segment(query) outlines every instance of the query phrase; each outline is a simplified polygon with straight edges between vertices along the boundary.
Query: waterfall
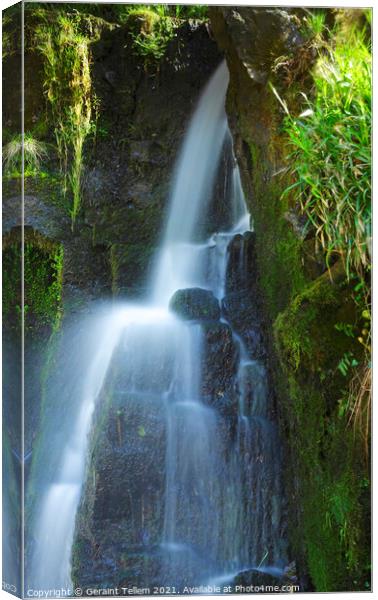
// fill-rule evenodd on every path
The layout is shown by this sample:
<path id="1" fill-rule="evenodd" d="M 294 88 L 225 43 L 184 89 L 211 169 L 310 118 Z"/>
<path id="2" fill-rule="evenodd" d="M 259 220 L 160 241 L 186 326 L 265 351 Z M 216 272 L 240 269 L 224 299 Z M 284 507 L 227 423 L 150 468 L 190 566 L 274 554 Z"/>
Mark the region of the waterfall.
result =
<path id="1" fill-rule="evenodd" d="M 83 373 L 84 386 L 73 388 L 78 399 L 71 410 L 72 430 L 63 437 L 64 449 L 57 469 L 46 484 L 39 516 L 34 521 L 27 580 L 27 587 L 37 589 L 71 587 L 70 565 L 76 515 L 85 482 L 90 432 L 94 412 L 101 410 L 102 390 L 114 363 L 121 365 L 115 387 L 122 401 L 143 411 L 152 406 L 166 423 L 165 462 L 164 517 L 159 540 L 159 570 L 162 585 L 198 585 L 225 578 L 227 574 L 255 568 L 280 568 L 286 563 L 285 546 L 281 534 L 279 451 L 276 431 L 270 420 L 269 394 L 265 366 L 250 351 L 241 334 L 222 317 L 220 323 L 204 325 L 195 321 L 182 321 L 169 311 L 169 299 L 179 289 L 199 287 L 211 291 L 220 303 L 228 295 L 231 264 L 230 243 L 239 236 L 241 245 L 235 278 L 246 279 L 245 234 L 251 227 L 225 111 L 225 99 L 229 77 L 225 61 L 216 70 L 201 96 L 188 128 L 173 177 L 167 223 L 150 288 L 150 303 L 115 306 L 100 322 L 97 336 L 90 345 L 89 369 Z M 228 399 L 220 392 L 214 392 L 209 401 L 204 374 L 209 340 L 214 328 L 230 336 L 235 365 Z M 208 213 L 223 151 L 228 157 L 229 172 L 225 174 L 225 195 L 228 215 L 224 227 L 199 240 L 197 234 L 198 224 Z M 214 401 L 236 403 L 233 414 L 224 413 L 214 405 Z"/>
<path id="2" fill-rule="evenodd" d="M 117 344 L 120 334 L 118 315 L 111 314 L 103 319 L 97 326 L 94 349 L 88 361 L 90 366 L 81 386 L 75 390 L 80 399 L 77 405 L 76 421 L 72 430 L 68 433 L 62 458 L 53 479 L 48 487 L 41 505 L 38 510 L 33 536 L 36 543 L 27 570 L 26 578 L 28 587 L 33 589 L 58 588 L 66 588 L 70 586 L 69 566 L 76 511 L 80 498 L 82 483 L 84 477 L 88 435 L 95 403 L 103 385 L 113 352 Z"/>
<path id="3" fill-rule="evenodd" d="M 169 204 L 170 208 L 165 235 L 160 253 L 154 281 L 154 297 L 156 302 L 167 302 L 175 290 L 187 287 L 192 287 L 201 282 L 201 269 L 203 254 L 206 245 L 194 245 L 199 216 L 205 214 L 212 190 L 220 155 L 228 129 L 225 108 L 225 99 L 229 78 L 227 66 L 222 62 L 204 90 L 192 119 L 179 157 L 174 175 L 171 195 Z"/>

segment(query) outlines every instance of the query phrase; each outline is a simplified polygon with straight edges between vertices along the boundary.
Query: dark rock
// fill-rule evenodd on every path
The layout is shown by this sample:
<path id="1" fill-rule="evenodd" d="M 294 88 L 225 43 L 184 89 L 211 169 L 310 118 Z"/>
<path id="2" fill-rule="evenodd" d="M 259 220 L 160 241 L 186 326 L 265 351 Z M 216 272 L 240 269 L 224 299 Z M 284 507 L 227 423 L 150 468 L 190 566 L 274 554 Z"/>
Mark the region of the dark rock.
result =
<path id="1" fill-rule="evenodd" d="M 110 519 L 117 521 L 128 517 L 132 508 L 132 503 L 146 501 L 151 494 L 155 496 L 154 490 L 162 489 L 164 480 L 165 436 L 165 409 L 157 402 L 144 399 L 142 407 L 139 398 L 134 399 L 129 396 L 123 400 L 128 409 L 115 409 L 110 411 L 102 438 L 101 451 L 97 455 L 96 468 L 96 483 L 94 509 L 94 516 L 96 520 Z M 124 481 L 128 482 L 126 487 Z"/>
<path id="2" fill-rule="evenodd" d="M 157 249 L 146 244 L 113 244 L 110 250 L 110 259 L 112 267 L 112 291 L 114 296 L 140 297 L 146 289 L 151 267 L 156 250 Z M 134 210 L 130 206 L 128 210 Z"/>
<path id="3" fill-rule="evenodd" d="M 250 78 L 260 85 L 266 84 L 273 61 L 275 56 L 282 56 L 292 52 L 303 41 L 296 26 L 295 16 L 287 10 L 272 8 L 239 7 L 216 7 L 210 11 L 212 26 L 216 25 L 217 13 L 221 13 L 227 33 L 232 39 L 235 45 L 234 47 L 239 59 L 246 69 Z"/>
<path id="4" fill-rule="evenodd" d="M 25 225 L 64 245 L 64 268 L 63 297 L 74 305 L 77 298 L 98 297 L 112 288 L 117 293 L 144 293 L 145 279 L 153 249 L 159 241 L 170 178 L 179 147 L 199 92 L 222 58 L 214 40 L 210 38 L 205 25 L 187 24 L 178 29 L 164 57 L 150 69 L 144 70 L 143 60 L 135 51 L 127 25 L 119 27 L 96 17 L 79 17 L 81 31 L 91 38 L 91 77 L 93 94 L 98 98 L 100 108 L 96 122 L 96 140 L 89 137 L 84 147 L 83 168 L 81 180 L 81 209 L 72 232 L 69 208 L 72 200 L 70 192 L 64 197 L 57 155 L 53 150 L 54 120 L 45 118 L 43 87 L 43 58 L 30 44 L 25 50 L 25 77 L 28 82 L 25 91 L 25 128 L 42 132 L 36 136 L 49 146 L 48 156 L 42 165 L 49 177 L 29 177 L 25 185 Z M 20 223 L 20 178 L 11 178 L 4 181 L 4 230 L 8 231 Z M 17 135 L 21 127 L 17 99 L 21 82 L 16 82 L 7 97 L 4 107 L 4 120 L 8 127 L 7 136 Z M 13 82 L 18 60 L 16 53 L 7 55 L 4 64 L 4 76 Z M 116 273 L 112 272 L 115 254 L 118 262 Z M 137 268 L 129 263 L 136 258 Z M 46 8 L 53 19 L 53 9 Z M 124 252 L 126 243 L 131 248 Z"/>
<path id="5" fill-rule="evenodd" d="M 222 313 L 227 320 L 236 332 L 242 339 L 246 347 L 249 356 L 253 359 L 264 359 L 266 355 L 263 330 L 261 319 L 261 311 L 259 297 L 256 289 L 253 285 L 250 290 L 246 290 L 236 291 L 225 296 L 222 301 Z"/>
<path id="6" fill-rule="evenodd" d="M 292 230 L 296 237 L 302 241 L 314 237 L 315 233 L 314 227 L 310 224 L 307 216 L 299 213 L 295 209 L 290 209 L 284 213 L 284 217 L 287 222 L 291 225 Z"/>
<path id="7" fill-rule="evenodd" d="M 284 576 L 284 572 L 282 572 L 278 569 L 273 570 L 272 568 L 271 572 L 255 569 L 246 570 L 239 573 L 234 580 L 234 586 L 242 586 L 247 587 L 249 586 L 260 587 L 260 593 L 269 593 L 282 591 L 282 585 L 287 585 L 290 580 Z"/>
<path id="8" fill-rule="evenodd" d="M 236 399 L 232 389 L 235 375 L 238 355 L 238 349 L 233 339 L 231 328 L 226 323 L 206 322 L 202 324 L 204 340 L 203 357 L 202 382 L 202 392 L 205 402 L 218 410 L 224 414 L 231 414 L 234 412 Z"/>
<path id="9" fill-rule="evenodd" d="M 226 289 L 227 293 L 244 290 L 252 289 L 256 282 L 257 277 L 256 270 L 255 233 L 250 231 L 242 234 L 235 235 L 228 247 L 228 263 L 226 277 Z"/>
<path id="10" fill-rule="evenodd" d="M 244 325 L 248 323 L 250 324 L 258 321 L 258 312 L 255 301 L 251 294 L 247 293 L 243 290 L 230 293 L 225 296 L 222 301 L 222 314 L 224 315 L 228 322 L 238 330 L 242 329 Z"/>
<path id="11" fill-rule="evenodd" d="M 171 299 L 169 304 L 171 311 L 175 313 L 182 318 L 186 320 L 204 320 L 217 321 L 220 317 L 220 309 L 218 301 L 214 296 L 211 291 L 200 288 L 189 288 L 187 289 L 177 290 Z"/>
<path id="12" fill-rule="evenodd" d="M 37 196 L 25 194 L 23 199 L 24 205 L 24 212 L 25 226 L 29 227 L 50 239 L 59 241 L 71 235 L 70 228 L 71 225 L 69 217 L 65 214 L 56 206 Z M 3 199 L 3 232 L 6 233 L 16 227 L 20 227 L 22 222 L 22 215 L 20 210 L 19 197 L 14 196 Z"/>
<path id="13" fill-rule="evenodd" d="M 89 174 L 83 184 L 83 211 L 88 222 L 93 226 L 96 242 L 110 245 L 121 244 L 155 246 L 159 243 L 164 210 L 167 199 L 170 178 L 179 147 L 199 92 L 219 62 L 221 57 L 216 44 L 209 36 L 205 26 L 196 27 L 186 24 L 179 28 L 160 63 L 144 69 L 143 59 L 135 51 L 127 24 L 108 32 L 92 45 L 93 57 L 92 78 L 93 88 L 101 104 L 101 114 L 98 125 L 99 133 L 96 139 L 96 145 L 85 159 Z M 119 287 L 128 289 L 131 274 L 124 269 L 119 275 Z M 130 201 L 134 208 L 130 211 Z"/>
<path id="14" fill-rule="evenodd" d="M 257 324 L 247 327 L 239 333 L 242 335 L 243 339 L 250 357 L 256 360 L 263 360 L 266 356 L 266 350 L 264 342 L 264 336 L 262 326 Z"/>
<path id="15" fill-rule="evenodd" d="M 321 276 L 328 268 L 324 254 L 319 247 L 316 238 L 313 237 L 304 241 L 302 245 L 304 271 L 310 280 L 314 280 Z M 328 265 L 332 266 L 332 260 L 329 260 Z"/>

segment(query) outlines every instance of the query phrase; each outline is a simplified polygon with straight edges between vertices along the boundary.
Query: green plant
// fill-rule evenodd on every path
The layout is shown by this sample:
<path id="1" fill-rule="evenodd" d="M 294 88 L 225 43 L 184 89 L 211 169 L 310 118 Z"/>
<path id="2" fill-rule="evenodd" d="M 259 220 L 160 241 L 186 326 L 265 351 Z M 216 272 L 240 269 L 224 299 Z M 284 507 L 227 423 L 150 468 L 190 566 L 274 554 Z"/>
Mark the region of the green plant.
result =
<path id="1" fill-rule="evenodd" d="M 355 336 L 355 329 L 353 325 L 349 323 L 346 323 L 342 322 L 340 323 L 336 323 L 334 327 L 338 331 L 342 332 L 348 337 L 354 338 Z"/>
<path id="2" fill-rule="evenodd" d="M 127 22 L 135 50 L 137 54 L 144 58 L 146 66 L 152 61 L 157 61 L 161 59 L 165 52 L 168 42 L 173 38 L 175 28 L 171 17 L 165 15 L 165 10 L 152 10 L 151 7 L 136 7 L 130 9 L 128 15 Z"/>
<path id="3" fill-rule="evenodd" d="M 178 4 L 169 6 L 175 17 L 181 19 L 189 19 L 206 20 L 208 17 L 208 5 L 186 5 Z"/>
<path id="4" fill-rule="evenodd" d="M 355 358 L 352 352 L 348 352 L 344 353 L 344 354 L 339 362 L 337 367 L 344 377 L 346 377 L 351 369 L 358 366 L 358 362 Z"/>
<path id="5" fill-rule="evenodd" d="M 205 20 L 207 17 L 207 6 L 199 5 L 186 6 L 182 5 L 172 5 L 156 4 L 154 5 L 130 5 L 124 8 L 122 14 L 122 20 L 128 25 L 136 53 L 143 58 L 146 66 L 153 62 L 159 61 L 165 53 L 168 43 L 175 35 L 175 31 L 182 23 L 185 19 L 194 19 Z"/>
<path id="6" fill-rule="evenodd" d="M 329 268 L 336 257 L 340 257 L 348 280 L 353 286 L 352 295 L 356 305 L 357 322 L 343 329 L 341 324 L 336 329 L 357 340 L 365 349 L 365 358 L 357 361 L 350 351 L 339 358 L 338 369 L 350 382 L 346 395 L 340 401 L 340 413 L 348 412 L 355 426 L 361 429 L 366 449 L 368 444 L 370 404 L 368 379 L 370 371 L 370 290 L 371 222 L 371 55 L 370 42 L 365 30 L 351 27 L 346 37 L 340 24 L 333 33 L 334 45 L 321 38 L 324 30 L 324 18 L 321 12 L 309 17 L 309 30 L 323 49 L 313 72 L 314 92 L 312 99 L 302 94 L 303 101 L 301 113 L 296 118 L 290 113 L 287 102 L 272 88 L 285 112 L 284 126 L 291 148 L 289 159 L 292 166 L 293 181 L 285 190 L 283 196 L 291 195 L 307 216 L 309 225 L 314 228 L 318 242 L 323 250 Z"/>
<path id="7" fill-rule="evenodd" d="M 306 15 L 303 20 L 302 32 L 306 38 L 314 40 L 321 39 L 326 29 L 326 11 L 319 9 L 314 9 L 310 10 L 306 9 Z"/>
<path id="8" fill-rule="evenodd" d="M 38 338 L 42 330 L 53 331 L 59 327 L 61 315 L 62 300 L 61 296 L 63 269 L 63 247 L 50 242 L 46 242 L 41 236 L 35 236 L 32 240 L 26 240 L 23 247 L 20 239 L 14 239 L 12 243 L 7 243 L 3 253 L 4 272 L 3 283 L 3 315 L 9 326 L 16 328 L 21 327 L 22 317 L 22 305 L 24 302 L 24 320 L 25 330 Z M 22 303 L 21 286 L 21 276 L 22 258 L 23 260 L 24 300 Z"/>
<path id="9" fill-rule="evenodd" d="M 320 57 L 314 76 L 315 98 L 311 100 L 305 96 L 305 110 L 296 118 L 290 114 L 285 103 L 283 105 L 287 113 L 284 124 L 292 149 L 289 159 L 293 165 L 293 183 L 284 192 L 295 191 L 295 196 L 314 228 L 329 261 L 334 254 L 341 255 L 348 277 L 354 271 L 362 277 L 370 262 L 371 183 L 371 54 L 362 32 L 355 31 L 349 40 L 338 43 L 334 49 L 330 49 L 329 55 Z"/>
<path id="10" fill-rule="evenodd" d="M 89 40 L 80 33 L 79 22 L 75 14 L 67 15 L 61 12 L 56 12 L 53 20 L 48 18 L 37 27 L 35 34 L 37 46 L 44 58 L 45 88 L 47 98 L 51 107 L 54 123 L 55 137 L 62 171 L 64 175 L 64 194 L 70 189 L 72 196 L 72 200 L 70 212 L 73 227 L 81 206 L 81 179 L 84 141 L 91 130 L 92 104 L 92 94 L 90 66 Z"/>
<path id="11" fill-rule="evenodd" d="M 24 155 L 24 171 L 28 170 L 34 172 L 40 168 L 41 163 L 47 156 L 47 148 L 46 144 L 37 140 L 31 134 L 27 133 L 23 136 L 20 134 L 13 137 L 3 148 L 3 153 L 4 173 L 9 174 L 16 171 L 16 172 L 21 173 L 22 169 L 22 155 Z"/>

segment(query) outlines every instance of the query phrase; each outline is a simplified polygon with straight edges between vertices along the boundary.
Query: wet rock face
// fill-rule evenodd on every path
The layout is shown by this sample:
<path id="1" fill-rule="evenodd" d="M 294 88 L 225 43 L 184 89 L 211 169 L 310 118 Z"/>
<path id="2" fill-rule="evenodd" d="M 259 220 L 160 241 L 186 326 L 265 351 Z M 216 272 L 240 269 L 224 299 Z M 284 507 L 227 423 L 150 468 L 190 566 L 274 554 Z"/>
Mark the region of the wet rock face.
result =
<path id="1" fill-rule="evenodd" d="M 116 386 L 112 394 L 112 404 L 106 417 L 104 426 L 96 428 L 97 438 L 77 524 L 77 530 L 73 553 L 73 579 L 84 586 L 104 586 L 106 581 L 113 585 L 120 585 L 128 579 L 129 572 L 133 574 L 133 584 L 152 583 L 159 570 L 159 554 L 158 550 L 164 518 L 165 461 L 166 423 L 164 406 L 153 398 L 141 398 L 123 394 Z"/>
<path id="2" fill-rule="evenodd" d="M 28 177 L 25 191 L 30 207 L 25 209 L 25 225 L 42 232 L 65 245 L 65 259 L 71 262 L 64 266 L 63 294 L 74 303 L 81 297 L 101 297 L 106 294 L 142 296 L 163 226 L 171 172 L 187 124 L 200 91 L 222 57 L 205 25 L 188 23 L 179 28 L 160 63 L 145 68 L 143 58 L 136 54 L 127 26 L 104 26 L 99 39 L 91 44 L 91 84 L 100 107 L 94 137 L 88 136 L 84 147 L 82 181 L 82 204 L 75 231 L 71 231 L 69 208 L 72 198 L 63 196 L 58 161 L 53 152 L 42 165 L 51 177 L 43 179 Z M 25 104 L 28 113 L 25 117 L 26 129 L 31 130 L 40 120 L 46 130 L 46 100 L 43 95 L 44 68 L 41 56 L 34 47 L 27 47 L 25 57 Z M 19 220 L 19 203 L 12 200 L 19 195 L 19 178 L 5 181 L 4 198 L 7 203 L 6 223 Z M 7 98 L 4 115 L 4 124 L 10 135 L 19 133 L 19 107 L 11 94 Z M 54 125 L 51 113 L 47 111 L 47 132 L 37 139 L 52 145 L 54 141 Z M 11 79 L 15 61 L 19 60 L 16 55 L 6 57 L 4 65 L 6 76 Z"/>
<path id="3" fill-rule="evenodd" d="M 218 321 L 220 317 L 220 309 L 218 300 L 216 299 L 211 291 L 200 288 L 187 288 L 189 289 L 177 290 L 172 297 L 169 304 L 170 310 L 176 314 L 181 318 L 185 320 L 203 320 Z"/>
<path id="4" fill-rule="evenodd" d="M 222 414 L 227 415 L 237 415 L 236 397 L 233 387 L 236 371 L 238 351 L 232 336 L 231 328 L 226 323 L 215 323 L 210 321 L 202 324 L 203 337 L 202 383 L 202 391 L 204 402 L 213 407 Z"/>
<path id="5" fill-rule="evenodd" d="M 282 110 L 267 84 L 267 74 L 284 99 L 292 99 L 293 84 L 288 87 L 286 76 L 273 68 L 276 59 L 299 55 L 301 40 L 294 27 L 301 28 L 301 10 L 234 7 L 211 7 L 211 23 L 215 38 L 225 52 L 230 72 L 230 83 L 226 106 L 249 208 L 253 216 L 256 235 L 256 251 L 260 273 L 259 289 L 264 299 L 265 324 L 262 329 L 249 299 L 259 290 L 250 288 L 250 293 L 239 292 L 233 285 L 234 274 L 230 274 L 231 285 L 222 304 L 223 314 L 245 341 L 253 357 L 259 357 L 263 346 L 267 346 L 269 370 L 276 385 L 276 413 L 279 417 L 284 445 L 284 463 L 288 505 L 287 511 L 289 549 L 297 563 L 301 589 L 308 591 L 314 586 L 321 590 L 354 589 L 361 574 L 352 580 L 345 549 L 331 531 L 328 537 L 322 534 L 322 523 L 327 521 L 329 511 L 322 495 L 324 487 L 314 480 L 314 472 L 323 473 L 330 487 L 330 497 L 337 493 L 338 483 L 360 468 L 348 449 L 349 445 L 344 426 L 341 441 L 338 425 L 340 421 L 337 410 L 332 414 L 331 403 L 339 396 L 333 390 L 334 383 L 314 377 L 318 356 L 323 357 L 332 326 L 325 324 L 336 317 L 325 305 L 326 294 L 316 300 L 312 297 L 313 282 L 320 284 L 326 269 L 315 248 L 313 233 L 305 225 L 297 207 L 282 201 L 282 190 L 292 182 L 276 176 L 287 168 L 286 142 L 280 129 Z M 299 340 L 308 336 L 311 360 L 294 365 L 282 341 L 285 332 L 288 347 L 293 348 L 295 327 L 300 331 Z M 364 543 L 366 528 L 352 508 L 346 520 L 361 539 L 358 550 L 363 556 L 370 543 Z M 243 574 L 241 581 L 246 584 L 257 582 L 255 574 Z M 328 452 L 322 451 L 321 431 L 326 431 Z M 316 336 L 308 332 L 311 317 L 316 323 Z M 255 374 L 246 372 L 247 391 Z M 298 302 L 303 288 L 308 296 L 304 304 Z M 331 363 L 335 346 L 331 343 L 327 369 Z M 299 87 L 307 94 L 309 89 L 306 79 Z M 356 499 L 360 492 L 351 484 L 350 491 Z M 255 398 L 248 392 L 248 404 L 254 406 Z M 246 327 L 246 317 L 250 311 L 251 327 Z M 289 315 L 295 313 L 294 326 L 290 324 Z M 323 311 L 319 318 L 314 317 L 319 309 Z M 295 68 L 288 75 L 296 78 Z M 271 323 L 279 324 L 272 332 Z M 324 332 L 319 332 L 319 324 L 324 326 Z M 235 254 L 240 253 L 235 242 Z M 364 502 L 362 494 L 358 502 Z"/>
<path id="6" fill-rule="evenodd" d="M 251 358 L 261 360 L 266 359 L 266 353 L 262 323 L 261 297 L 259 289 L 256 253 L 256 240 L 254 232 L 247 232 L 243 235 L 237 234 L 231 241 L 228 248 L 228 263 L 226 277 L 226 294 L 222 301 L 222 314 L 242 339 Z"/>
<path id="7" fill-rule="evenodd" d="M 255 232 L 250 231 L 243 234 L 236 234 L 228 246 L 228 260 L 226 278 L 226 293 L 232 293 L 236 291 L 247 291 L 256 286 L 257 278 L 256 265 Z"/>

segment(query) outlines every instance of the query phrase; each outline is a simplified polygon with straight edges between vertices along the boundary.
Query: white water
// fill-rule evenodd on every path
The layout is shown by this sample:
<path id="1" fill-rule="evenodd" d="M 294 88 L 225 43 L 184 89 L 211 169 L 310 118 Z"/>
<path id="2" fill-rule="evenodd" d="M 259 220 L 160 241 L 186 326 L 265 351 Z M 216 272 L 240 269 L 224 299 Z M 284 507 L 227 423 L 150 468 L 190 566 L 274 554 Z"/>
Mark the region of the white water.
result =
<path id="1" fill-rule="evenodd" d="M 154 298 L 157 303 L 167 303 L 175 290 L 201 285 L 203 277 L 203 254 L 207 249 L 207 244 L 195 244 L 199 217 L 205 215 L 211 195 L 221 152 L 228 130 L 225 108 L 225 99 L 229 78 L 226 64 L 222 63 L 218 68 L 203 92 L 189 126 L 175 171 L 169 204 L 170 208 L 167 225 L 154 281 Z"/>
<path id="2" fill-rule="evenodd" d="M 166 416 L 167 430 L 165 470 L 166 479 L 164 528 L 161 534 L 161 547 L 166 554 L 161 583 L 169 585 L 185 581 L 191 585 L 259 563 L 267 551 L 270 564 L 278 563 L 281 557 L 273 539 L 278 528 L 268 521 L 266 508 L 276 502 L 275 471 L 275 436 L 267 419 L 267 393 L 264 367 L 249 358 L 241 340 L 235 334 L 235 343 L 241 347 L 236 384 L 239 397 L 239 412 L 236 442 L 223 433 L 227 427 L 215 409 L 205 406 L 201 397 L 201 361 L 203 350 L 203 336 L 200 324 L 182 323 L 168 311 L 169 300 L 177 289 L 195 287 L 209 288 L 220 301 L 224 297 L 228 259 L 227 247 L 235 234 L 250 230 L 250 220 L 235 159 L 230 175 L 229 211 L 231 224 L 222 232 L 214 231 L 208 240 L 199 243 L 196 238 L 199 220 L 205 216 L 217 173 L 222 149 L 230 137 L 224 105 L 229 72 L 222 62 L 203 92 L 187 132 L 174 175 L 168 221 L 151 288 L 151 304 L 115 308 L 98 323 L 98 334 L 90 350 L 93 355 L 90 369 L 84 377 L 84 386 L 78 397 L 75 427 L 68 433 L 59 469 L 47 486 L 39 517 L 35 521 L 33 532 L 35 543 L 28 569 L 28 586 L 37 589 L 71 587 L 70 560 L 77 511 L 85 477 L 89 433 L 95 408 L 117 345 L 124 356 L 124 387 L 138 398 L 145 394 L 156 395 Z M 257 468 L 256 463 L 262 456 L 265 463 Z M 244 260 L 241 255 L 240 269 L 244 269 Z"/>
<path id="3" fill-rule="evenodd" d="M 27 578 L 28 587 L 36 589 L 70 587 L 69 563 L 74 531 L 75 516 L 80 497 L 86 461 L 87 440 L 96 399 L 103 385 L 112 355 L 119 339 L 120 331 L 117 315 L 112 315 L 103 320 L 98 329 L 95 350 L 88 375 L 84 378 L 81 398 L 78 404 L 78 415 L 73 430 L 69 432 L 61 462 L 55 477 L 48 488 L 40 508 L 40 512 L 35 524 L 34 537 L 37 541 L 28 570 L 31 576 Z"/>

